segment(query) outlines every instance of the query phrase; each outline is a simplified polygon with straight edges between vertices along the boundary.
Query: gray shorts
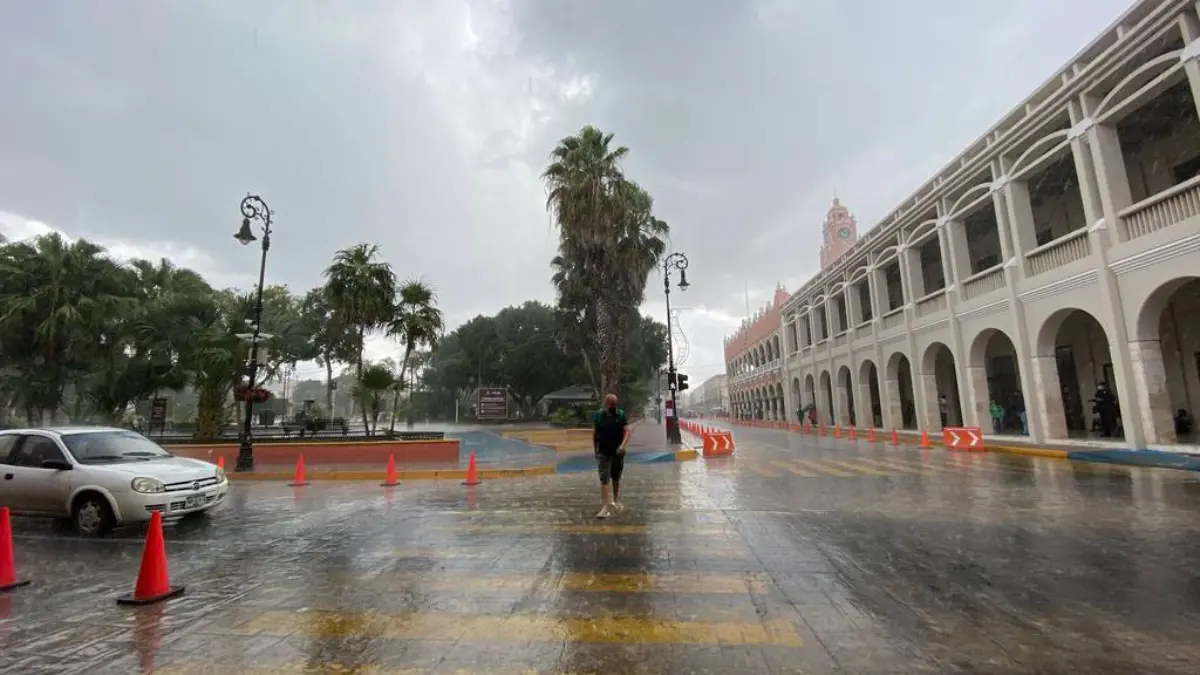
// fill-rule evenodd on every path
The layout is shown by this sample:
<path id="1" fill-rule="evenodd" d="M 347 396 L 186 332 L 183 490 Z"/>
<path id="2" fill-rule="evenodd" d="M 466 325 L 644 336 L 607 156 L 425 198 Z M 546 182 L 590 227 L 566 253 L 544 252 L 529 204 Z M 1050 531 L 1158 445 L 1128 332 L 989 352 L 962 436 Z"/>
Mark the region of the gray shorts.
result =
<path id="1" fill-rule="evenodd" d="M 624 455 L 616 455 L 610 456 L 597 453 L 598 467 L 601 485 L 608 485 L 611 480 L 619 482 L 623 473 L 624 461 Z"/>

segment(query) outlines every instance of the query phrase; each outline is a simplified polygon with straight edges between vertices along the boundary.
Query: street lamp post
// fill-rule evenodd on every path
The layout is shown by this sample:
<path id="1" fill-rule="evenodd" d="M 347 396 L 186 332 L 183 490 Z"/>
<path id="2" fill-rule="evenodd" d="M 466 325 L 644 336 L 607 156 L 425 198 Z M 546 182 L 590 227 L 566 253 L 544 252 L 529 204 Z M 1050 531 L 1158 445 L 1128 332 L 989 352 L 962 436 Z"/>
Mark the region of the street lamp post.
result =
<path id="1" fill-rule="evenodd" d="M 679 424 L 679 412 L 677 402 L 677 375 L 674 361 L 672 324 L 670 302 L 671 270 L 679 270 L 679 281 L 678 286 L 681 291 L 686 291 L 689 286 L 686 275 L 688 260 L 684 254 L 675 251 L 666 257 L 663 264 L 664 278 L 664 292 L 666 303 L 668 342 L 668 382 L 671 404 L 670 414 L 664 416 L 665 427 L 668 442 L 674 444 L 682 444 L 682 439 Z"/>
<path id="2" fill-rule="evenodd" d="M 250 355 L 248 369 L 248 394 L 245 401 L 245 418 L 239 440 L 239 451 L 235 467 L 236 471 L 252 471 L 254 466 L 252 428 L 253 402 L 258 366 L 258 353 L 259 341 L 261 336 L 266 259 L 270 244 L 272 213 L 265 201 L 257 195 L 249 195 L 242 200 L 240 207 L 243 217 L 240 229 L 234 236 L 237 241 L 243 245 L 248 245 L 258 239 L 251 228 L 251 222 L 257 220 L 261 222 L 261 258 L 258 285 L 255 299 L 252 332 L 250 339 Z"/>

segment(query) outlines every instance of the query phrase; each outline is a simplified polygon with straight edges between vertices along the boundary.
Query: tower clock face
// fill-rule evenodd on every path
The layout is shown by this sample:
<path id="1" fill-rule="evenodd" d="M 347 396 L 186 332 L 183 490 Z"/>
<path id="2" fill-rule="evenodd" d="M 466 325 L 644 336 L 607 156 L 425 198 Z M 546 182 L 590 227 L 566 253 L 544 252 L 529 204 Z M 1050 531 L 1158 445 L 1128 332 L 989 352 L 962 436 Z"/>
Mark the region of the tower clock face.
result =
<path id="1" fill-rule="evenodd" d="M 849 240 L 851 237 L 851 232 L 849 228 L 842 226 L 838 231 L 838 237 L 843 240 Z"/>

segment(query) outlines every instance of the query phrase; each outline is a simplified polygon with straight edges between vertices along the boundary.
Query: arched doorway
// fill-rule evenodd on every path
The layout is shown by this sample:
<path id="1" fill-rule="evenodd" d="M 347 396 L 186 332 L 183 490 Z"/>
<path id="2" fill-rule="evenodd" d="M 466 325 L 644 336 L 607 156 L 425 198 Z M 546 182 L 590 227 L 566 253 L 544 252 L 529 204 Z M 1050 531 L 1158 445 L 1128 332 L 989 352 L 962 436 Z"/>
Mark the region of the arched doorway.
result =
<path id="1" fill-rule="evenodd" d="M 908 357 L 903 352 L 895 352 L 889 358 L 886 370 L 886 388 L 889 410 L 890 424 L 904 429 L 913 430 L 917 429 L 917 420 L 912 370 Z"/>
<path id="2" fill-rule="evenodd" d="M 968 384 L 972 387 L 978 423 L 985 428 L 985 433 L 1028 435 L 1028 420 L 1025 394 L 1022 390 L 1020 368 L 1015 346 L 1007 334 L 998 329 L 986 329 L 976 337 L 970 349 L 968 360 Z M 993 403 L 999 416 L 998 423 L 993 414 Z"/>
<path id="3" fill-rule="evenodd" d="M 800 381 L 798 377 L 793 377 L 791 383 L 792 399 L 794 410 L 789 411 L 789 418 L 795 414 L 797 422 L 803 422 L 802 416 L 800 412 L 803 408 L 804 404 L 801 391 Z"/>
<path id="4" fill-rule="evenodd" d="M 784 389 L 782 383 L 776 382 L 773 388 L 776 406 L 776 420 L 781 421 L 786 421 L 789 416 L 786 409 L 786 403 L 784 395 Z"/>
<path id="5" fill-rule="evenodd" d="M 815 408 L 817 404 L 815 381 L 811 373 L 805 376 L 804 390 L 805 394 L 805 402 L 806 420 L 810 419 L 807 412 L 810 407 Z"/>
<path id="6" fill-rule="evenodd" d="M 922 374 L 925 396 L 927 397 L 925 409 L 927 417 L 923 426 L 927 430 L 936 430 L 948 426 L 961 426 L 963 418 L 954 358 L 950 349 L 942 343 L 936 342 L 928 347 L 922 360 Z"/>
<path id="7" fill-rule="evenodd" d="M 1144 371 L 1138 382 L 1140 386 L 1136 408 L 1140 414 L 1147 443 L 1156 444 L 1184 443 L 1190 445 L 1200 444 L 1196 418 L 1200 411 L 1200 278 L 1185 277 L 1170 281 L 1156 289 L 1147 299 L 1139 313 L 1131 353 L 1136 349 L 1137 356 L 1132 365 Z"/>
<path id="8" fill-rule="evenodd" d="M 1047 438 L 1123 438 L 1120 416 L 1121 402 L 1118 397 L 1107 332 L 1094 316 L 1082 309 L 1068 308 L 1054 313 L 1044 323 L 1038 334 L 1035 374 L 1038 378 L 1037 395 L 1046 397 L 1047 425 Z M 1105 430 L 1100 410 L 1093 403 L 1101 384 L 1105 384 L 1115 403 L 1114 415 L 1107 416 L 1109 427 Z"/>
<path id="9" fill-rule="evenodd" d="M 838 371 L 839 423 L 845 425 L 856 426 L 855 401 L 850 369 L 846 366 L 842 366 Z"/>
<path id="10" fill-rule="evenodd" d="M 864 401 L 869 410 L 864 409 L 864 414 L 870 421 L 871 427 L 876 428 L 883 427 L 881 396 L 877 368 L 871 360 L 864 360 L 859 366 L 859 389 L 860 399 Z"/>
<path id="11" fill-rule="evenodd" d="M 817 407 L 818 417 L 821 423 L 831 425 L 835 423 L 834 418 L 834 409 L 833 405 L 834 397 L 831 378 L 828 371 L 822 371 L 820 375 L 821 400 Z"/>

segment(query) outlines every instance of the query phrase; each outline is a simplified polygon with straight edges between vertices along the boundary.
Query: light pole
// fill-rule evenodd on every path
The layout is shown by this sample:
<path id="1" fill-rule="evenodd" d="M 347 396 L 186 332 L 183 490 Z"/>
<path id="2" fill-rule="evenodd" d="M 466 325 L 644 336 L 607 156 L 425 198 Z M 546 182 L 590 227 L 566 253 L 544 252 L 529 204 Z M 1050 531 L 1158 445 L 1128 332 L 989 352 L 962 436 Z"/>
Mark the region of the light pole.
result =
<path id="1" fill-rule="evenodd" d="M 245 401 L 245 417 L 243 427 L 239 440 L 239 449 L 235 471 L 252 471 L 254 466 L 252 428 L 253 402 L 258 366 L 258 344 L 262 335 L 261 331 L 266 259 L 270 244 L 272 213 L 265 201 L 256 195 L 249 195 L 241 201 L 240 207 L 243 217 L 241 227 L 233 237 L 244 246 L 258 239 L 251 228 L 251 222 L 256 219 L 262 223 L 261 250 L 262 250 L 257 291 L 255 300 L 248 370 L 248 394 Z"/>
<path id="2" fill-rule="evenodd" d="M 681 444 L 682 440 L 679 424 L 679 413 L 676 396 L 677 390 L 677 375 L 674 361 L 671 310 L 670 304 L 671 270 L 679 270 L 679 281 L 678 286 L 681 291 L 685 291 L 689 286 L 686 275 L 688 260 L 684 254 L 675 251 L 666 257 L 663 264 L 664 278 L 664 292 L 666 303 L 668 343 L 668 384 L 671 400 L 671 411 L 664 418 L 668 443 Z"/>

